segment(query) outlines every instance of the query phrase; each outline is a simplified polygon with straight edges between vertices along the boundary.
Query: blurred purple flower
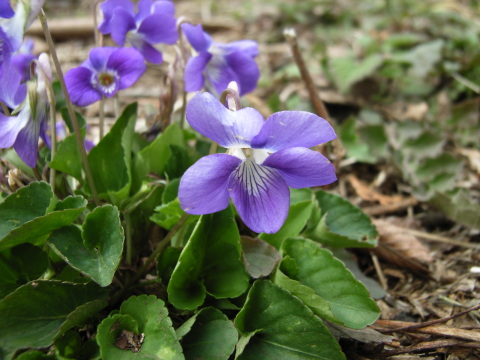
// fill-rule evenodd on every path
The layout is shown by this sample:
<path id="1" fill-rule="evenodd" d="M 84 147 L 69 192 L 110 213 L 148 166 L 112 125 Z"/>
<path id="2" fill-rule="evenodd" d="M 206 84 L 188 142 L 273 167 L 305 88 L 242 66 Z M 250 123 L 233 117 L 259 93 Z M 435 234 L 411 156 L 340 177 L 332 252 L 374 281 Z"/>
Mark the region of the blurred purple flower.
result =
<path id="1" fill-rule="evenodd" d="M 336 178 L 334 166 L 322 154 L 307 148 L 335 139 L 335 132 L 327 121 L 311 113 L 300 111 L 284 111 L 273 114 L 265 121 L 262 115 L 253 108 L 246 108 L 236 111 L 232 111 L 223 106 L 214 96 L 208 93 L 199 93 L 188 103 L 186 115 L 191 126 L 200 133 L 228 149 L 227 154 L 213 154 L 202 158 L 187 170 L 180 181 L 179 198 L 182 208 L 189 214 L 207 214 L 226 209 L 230 196 L 240 216 L 247 226 L 255 232 L 275 233 L 281 228 L 288 214 L 290 201 L 289 187 L 300 188 L 325 185 L 334 182 Z"/>
<path id="2" fill-rule="evenodd" d="M 140 78 L 145 71 L 146 67 L 142 56 L 135 48 L 124 48 L 101 47 L 90 50 L 89 58 L 78 67 L 70 70 L 66 73 L 65 78 L 66 85 L 72 101 L 76 106 L 87 106 L 105 97 L 112 97 L 120 90 L 130 87 Z"/>
<path id="3" fill-rule="evenodd" d="M 178 40 L 178 34 L 176 26 L 176 20 L 174 16 L 175 10 L 173 3 L 166 0 L 155 1 L 151 0 L 140 0 L 138 4 L 138 11 L 135 13 L 135 5 L 129 0 L 108 0 L 102 3 L 101 8 L 103 15 L 103 20 L 98 29 L 104 34 L 110 33 L 112 38 L 118 45 L 123 46 L 127 42 L 139 50 L 147 61 L 156 64 L 160 64 L 163 60 L 162 54 L 152 45 L 160 43 L 173 44 Z"/>
<path id="4" fill-rule="evenodd" d="M 22 82 L 27 81 L 30 77 L 30 64 L 36 57 L 33 52 L 34 43 L 32 39 L 25 39 L 23 43 L 18 51 L 14 53 L 10 59 L 10 64 L 18 70 L 22 76 Z"/>
<path id="5" fill-rule="evenodd" d="M 185 82 L 185 90 L 189 92 L 198 91 L 205 87 L 208 91 L 218 95 L 225 89 L 231 81 L 237 82 L 241 95 L 248 93 L 254 90 L 257 85 L 259 77 L 259 69 L 254 59 L 258 54 L 258 45 L 255 41 L 249 40 L 245 40 L 237 41 L 226 44 L 221 44 L 213 42 L 210 36 L 204 32 L 201 25 L 194 25 L 186 23 L 181 25 L 183 31 L 191 45 L 198 53 L 198 55 L 189 59 L 187 63 L 184 76 Z"/>
<path id="6" fill-rule="evenodd" d="M 51 72 L 47 54 L 41 54 L 38 60 L 36 60 L 35 77 L 28 81 L 26 85 L 21 83 L 21 75 L 15 68 L 6 63 L 3 64 L 4 68 L 0 76 L 0 99 L 10 108 L 15 109 L 12 116 L 7 116 L 4 114 L 0 114 L 0 148 L 8 148 L 13 146 L 20 158 L 29 166 L 33 168 L 36 164 L 38 156 L 38 140 L 41 136 L 45 143 L 49 143 L 46 134 L 47 126 L 46 117 L 48 106 L 47 92 L 46 90 L 47 82 L 51 82 Z"/>

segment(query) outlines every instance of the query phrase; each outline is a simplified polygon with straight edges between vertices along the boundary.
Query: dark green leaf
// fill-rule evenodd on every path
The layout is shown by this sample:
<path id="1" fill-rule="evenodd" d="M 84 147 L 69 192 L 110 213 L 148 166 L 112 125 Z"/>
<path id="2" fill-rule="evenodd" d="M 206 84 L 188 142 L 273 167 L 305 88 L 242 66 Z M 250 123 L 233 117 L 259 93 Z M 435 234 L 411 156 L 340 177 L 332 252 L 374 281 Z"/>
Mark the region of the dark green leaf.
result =
<path id="1" fill-rule="evenodd" d="M 82 230 L 75 226 L 65 227 L 54 232 L 49 239 L 49 243 L 53 250 L 74 268 L 80 271 L 102 286 L 108 286 L 112 281 L 115 272 L 119 264 L 123 250 L 124 235 L 120 221 L 118 209 L 110 205 L 106 205 L 102 207 L 98 207 L 86 217 Z"/>
<path id="2" fill-rule="evenodd" d="M 223 313 L 212 307 L 203 309 L 192 318 L 188 320 L 184 330 L 183 326 L 177 329 L 177 336 L 181 339 L 181 343 L 186 360 L 194 360 L 198 359 L 207 360 L 228 360 L 230 356 L 233 352 L 238 339 L 238 333 L 233 324 Z"/>
<path id="3" fill-rule="evenodd" d="M 88 158 L 92 172 L 93 178 L 97 191 L 102 198 L 110 199 L 116 204 L 127 197 L 130 191 L 131 181 L 131 145 L 137 113 L 137 104 L 133 103 L 127 107 L 106 136 L 89 153 Z"/>
<path id="4" fill-rule="evenodd" d="M 106 293 L 101 289 L 92 283 L 84 285 L 55 281 L 37 280 L 22 286 L 0 301 L 0 334 L 0 347 L 9 350 L 25 348 L 32 348 L 49 346 L 60 333 L 67 330 L 65 324 L 72 313 L 79 307 L 89 302 L 103 298 Z"/>
<path id="5" fill-rule="evenodd" d="M 236 360 L 276 360 L 280 359 L 299 360 L 309 360 L 316 359 L 329 360 L 346 359 L 339 345 L 319 318 L 298 299 L 286 291 L 266 280 L 257 280 L 249 292 L 246 303 L 235 319 L 235 325 L 242 335 L 237 347 Z"/>
<path id="6" fill-rule="evenodd" d="M 194 309 L 202 304 L 207 292 L 217 298 L 237 297 L 244 293 L 248 286 L 249 278 L 242 263 L 241 256 L 240 238 L 231 207 L 225 210 L 214 214 L 201 216 L 199 221 L 187 244 L 181 254 L 168 286 L 169 300 L 174 306 L 180 309 Z"/>
<path id="7" fill-rule="evenodd" d="M 50 163 L 49 166 L 53 169 L 63 172 L 76 178 L 77 180 L 82 181 L 82 165 L 79 151 L 78 150 L 78 146 L 76 141 L 75 134 L 71 134 L 58 144 L 57 151 L 53 159 Z"/>

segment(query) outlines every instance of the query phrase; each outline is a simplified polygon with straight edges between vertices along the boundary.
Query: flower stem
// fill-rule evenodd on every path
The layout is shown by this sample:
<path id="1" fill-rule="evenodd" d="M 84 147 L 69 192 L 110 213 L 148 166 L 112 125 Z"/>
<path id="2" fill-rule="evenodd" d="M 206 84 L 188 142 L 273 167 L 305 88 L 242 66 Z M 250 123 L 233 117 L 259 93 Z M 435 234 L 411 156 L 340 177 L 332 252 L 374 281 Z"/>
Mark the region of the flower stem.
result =
<path id="1" fill-rule="evenodd" d="M 100 140 L 103 139 L 105 132 L 105 99 L 103 96 L 99 104 L 99 138 Z"/>
<path id="2" fill-rule="evenodd" d="M 131 217 L 130 212 L 125 212 L 125 219 L 126 251 L 126 261 L 128 265 L 132 264 L 133 254 L 133 241 L 132 234 Z"/>
<path id="3" fill-rule="evenodd" d="M 62 89 L 67 106 L 68 112 L 73 124 L 75 136 L 78 148 L 88 184 L 92 193 L 93 199 L 96 205 L 100 206 L 100 202 L 93 179 L 93 177 L 84 145 L 79 124 L 68 92 L 66 87 L 62 69 L 61 68 L 50 31 L 48 27 L 47 20 L 43 8 L 39 14 L 39 19 L 41 23 L 50 51 Z"/>
<path id="4" fill-rule="evenodd" d="M 49 110 L 50 114 L 51 140 L 51 160 L 52 162 L 56 153 L 57 144 L 56 121 L 56 106 L 53 88 L 51 82 L 48 81 L 46 86 L 47 94 L 50 106 Z M 56 170 L 50 167 L 50 173 L 49 182 L 54 192 L 55 190 L 55 184 Z"/>

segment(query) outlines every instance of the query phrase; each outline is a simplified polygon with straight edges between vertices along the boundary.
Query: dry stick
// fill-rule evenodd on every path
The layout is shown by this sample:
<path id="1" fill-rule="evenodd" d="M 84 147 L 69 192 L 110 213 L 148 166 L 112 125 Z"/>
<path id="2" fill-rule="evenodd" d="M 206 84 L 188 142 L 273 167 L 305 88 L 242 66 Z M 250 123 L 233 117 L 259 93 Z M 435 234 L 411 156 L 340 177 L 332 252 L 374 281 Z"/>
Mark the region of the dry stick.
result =
<path id="1" fill-rule="evenodd" d="M 81 160 L 85 171 L 86 176 L 94 201 L 97 206 L 101 205 L 93 179 L 92 173 L 89 164 L 79 124 L 68 92 L 66 88 L 63 72 L 61 68 L 51 35 L 48 26 L 46 17 L 43 8 L 39 14 L 39 19 L 42 25 L 47 43 L 48 43 L 50 51 L 59 79 L 64 97 L 66 102 L 69 115 L 72 121 L 73 127 L 78 149 L 81 156 Z"/>
<path id="2" fill-rule="evenodd" d="M 403 332 L 410 330 L 417 329 L 429 326 L 440 323 L 443 323 L 450 320 L 476 310 L 480 309 L 480 305 L 477 305 L 459 313 L 452 315 L 451 316 L 439 319 L 411 325 L 398 328 L 394 329 L 384 330 L 379 330 L 380 332 L 385 333 L 394 332 L 398 332 L 402 331 Z"/>
<path id="3" fill-rule="evenodd" d="M 327 110 L 323 102 L 319 96 L 315 85 L 309 71 L 308 70 L 299 48 L 297 40 L 297 36 L 295 30 L 292 28 L 284 30 L 284 35 L 286 39 L 290 46 L 296 64 L 300 71 L 302 79 L 306 85 L 312 105 L 313 105 L 317 114 L 318 115 L 326 120 L 334 127 Z"/>

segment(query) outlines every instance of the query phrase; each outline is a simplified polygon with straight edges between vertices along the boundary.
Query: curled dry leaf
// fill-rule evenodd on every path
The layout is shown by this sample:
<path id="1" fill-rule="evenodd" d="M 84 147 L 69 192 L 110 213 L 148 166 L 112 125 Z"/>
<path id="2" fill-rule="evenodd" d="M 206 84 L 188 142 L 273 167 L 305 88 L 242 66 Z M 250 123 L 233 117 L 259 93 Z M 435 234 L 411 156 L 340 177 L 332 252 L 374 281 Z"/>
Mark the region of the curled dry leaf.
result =
<path id="1" fill-rule="evenodd" d="M 478 174 L 480 174 L 480 152 L 479 150 L 463 148 L 461 148 L 457 150 L 458 153 L 466 157 L 468 161 L 469 167 L 473 170 Z"/>
<path id="2" fill-rule="evenodd" d="M 426 274 L 429 270 L 421 263 L 427 263 L 432 261 L 433 259 L 428 248 L 420 242 L 416 236 L 401 231 L 401 227 L 395 223 L 396 218 L 390 218 L 390 220 L 377 219 L 373 220 L 379 234 L 379 246 L 372 250 L 379 256 L 402 267 L 405 267 L 417 273 Z"/>
<path id="3" fill-rule="evenodd" d="M 378 202 L 382 205 L 389 205 L 397 203 L 403 200 L 403 197 L 398 195 L 394 196 L 390 196 L 382 194 L 377 191 L 370 186 L 353 175 L 349 175 L 348 179 L 358 196 L 360 196 L 363 200 L 367 201 Z"/>

